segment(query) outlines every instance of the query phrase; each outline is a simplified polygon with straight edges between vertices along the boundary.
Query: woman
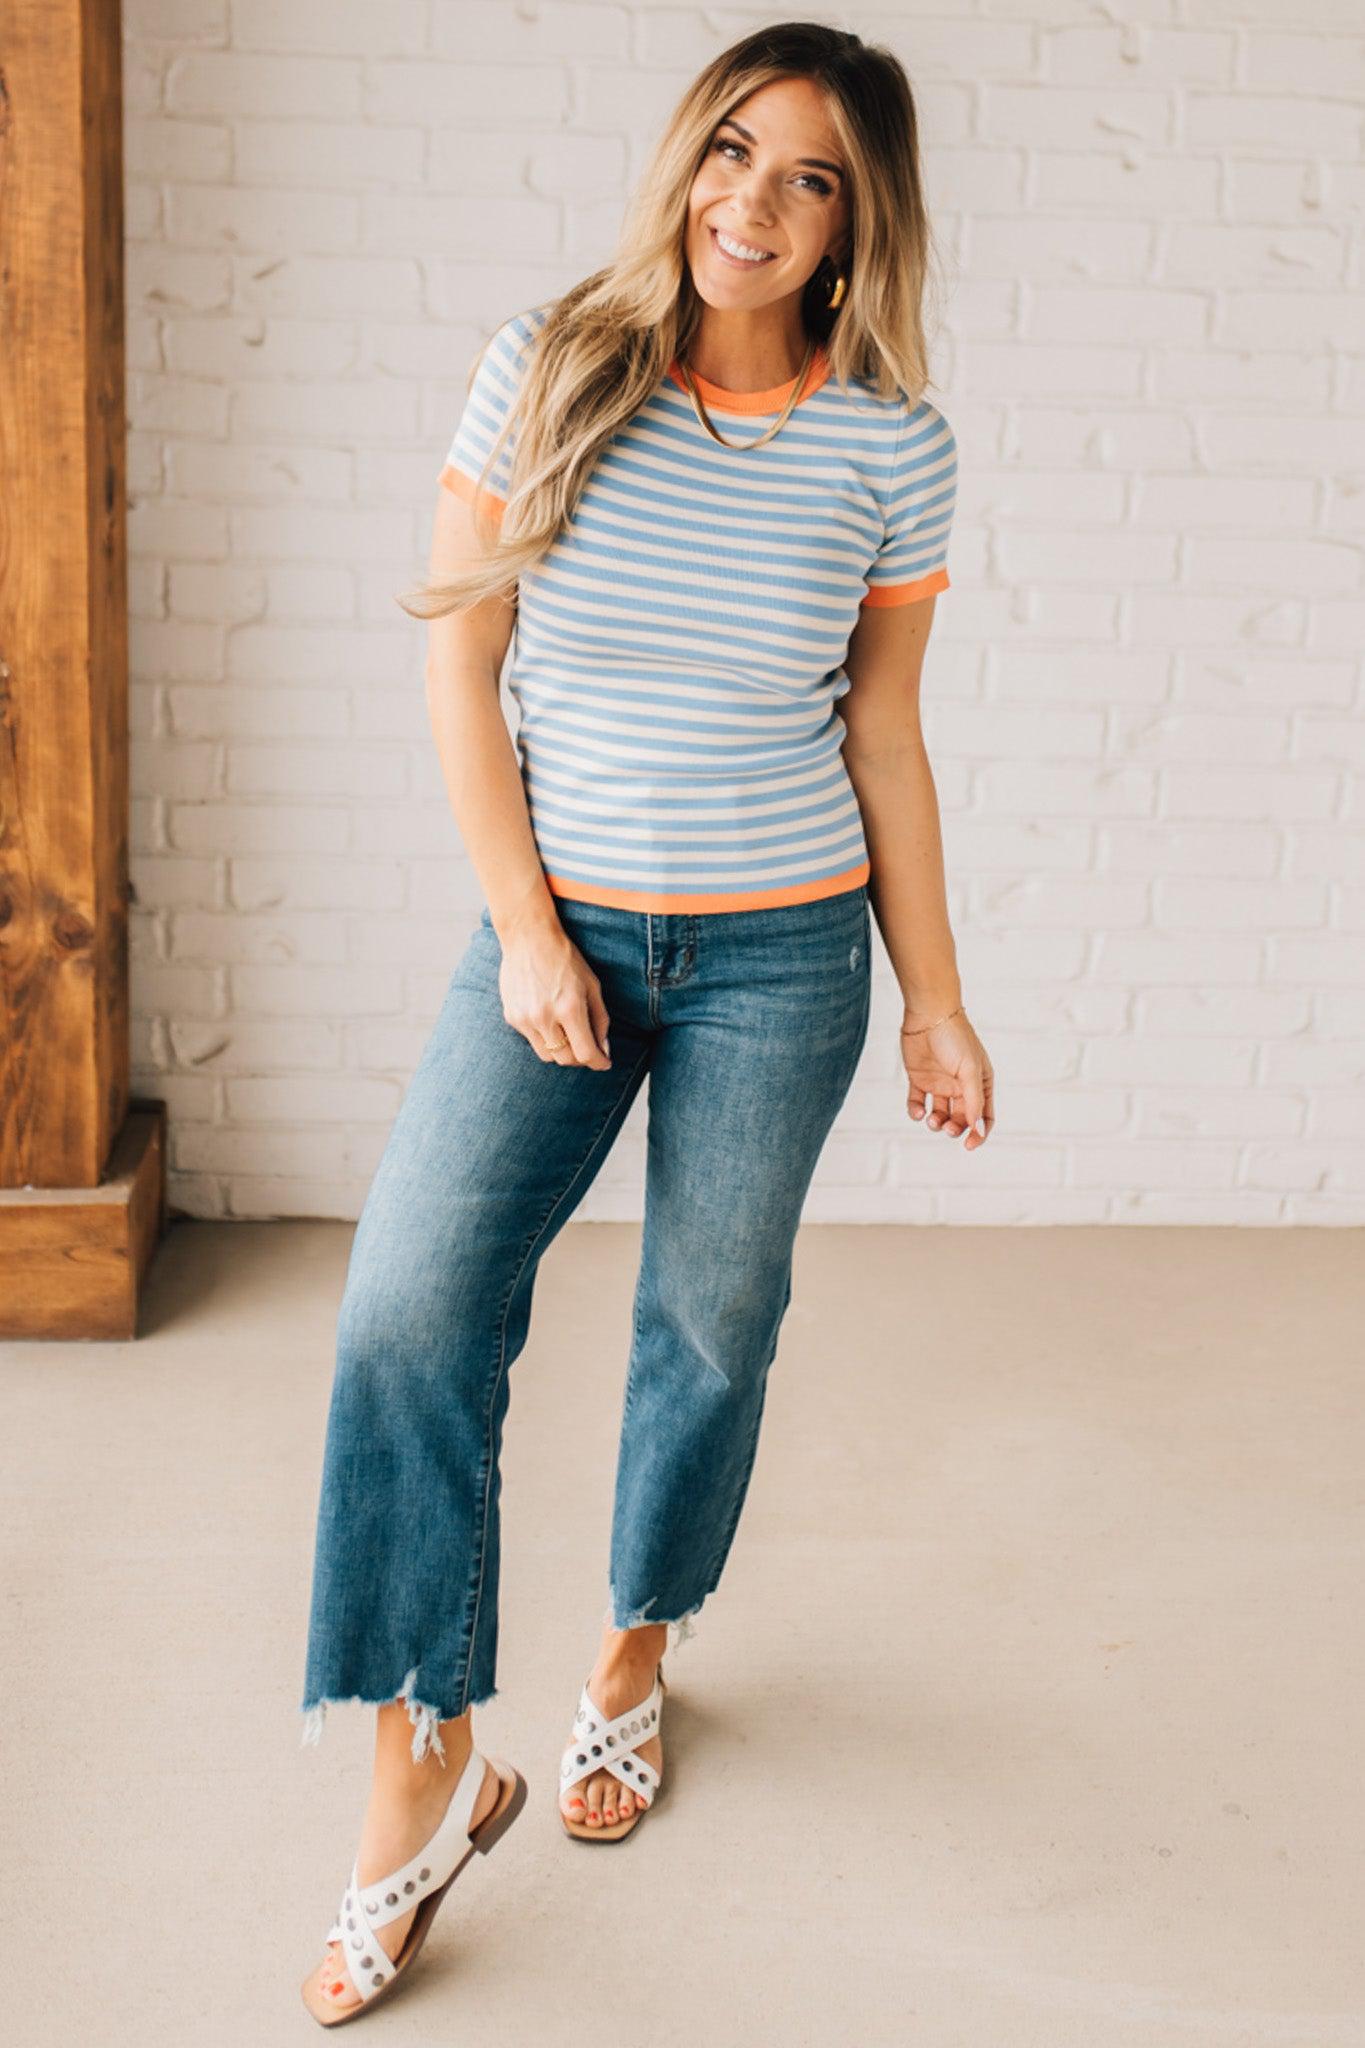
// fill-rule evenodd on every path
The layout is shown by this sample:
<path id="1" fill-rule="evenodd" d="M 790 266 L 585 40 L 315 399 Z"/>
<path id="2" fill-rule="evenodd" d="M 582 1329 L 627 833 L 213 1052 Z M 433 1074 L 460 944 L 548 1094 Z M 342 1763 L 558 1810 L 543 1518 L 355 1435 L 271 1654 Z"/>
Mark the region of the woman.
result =
<path id="1" fill-rule="evenodd" d="M 613 1842 L 635 1828 L 662 1781 L 661 1657 L 719 1581 L 746 1494 L 806 1189 L 865 1045 L 873 908 L 902 992 L 909 1113 L 975 1149 L 992 1129 L 991 1065 L 963 1010 L 946 905 L 934 785 L 919 731 L 916 689 L 954 509 L 955 440 L 925 388 L 921 303 L 928 245 L 911 91 L 894 57 L 836 29 L 789 23 L 747 36 L 702 71 L 669 124 L 633 205 L 617 260 L 555 301 L 504 322 L 478 362 L 439 489 L 429 588 L 405 607 L 431 620 L 427 699 L 451 804 L 488 900 L 393 1127 L 356 1231 L 342 1307 L 319 1510 L 304 1706 L 311 1740 L 332 1700 L 376 1706 L 375 1774 L 351 1882 L 304 2001 L 324 2025 L 357 2015 L 401 1980 L 455 1871 L 515 1818 L 525 1786 L 473 1747 L 469 1711 L 495 1693 L 501 1430 L 540 1255 L 579 1202 L 649 1074 L 646 1220 L 617 1469 L 606 1625 L 561 1764 L 558 1811 L 576 1839 Z M 514 608 L 518 754 L 498 704 Z"/>

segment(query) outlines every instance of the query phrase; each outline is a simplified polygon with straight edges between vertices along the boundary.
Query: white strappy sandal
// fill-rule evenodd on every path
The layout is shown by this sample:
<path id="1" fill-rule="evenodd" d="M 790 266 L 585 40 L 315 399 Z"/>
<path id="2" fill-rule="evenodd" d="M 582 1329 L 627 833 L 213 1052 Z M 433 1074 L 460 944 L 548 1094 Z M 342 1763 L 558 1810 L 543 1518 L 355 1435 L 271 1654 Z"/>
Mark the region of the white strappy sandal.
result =
<path id="1" fill-rule="evenodd" d="M 639 1744 L 658 1735 L 663 1694 L 667 1689 L 660 1664 L 649 1696 L 615 1718 L 607 1717 L 592 1699 L 585 1682 L 581 1691 L 573 1738 L 563 1751 L 560 1775 L 560 1800 L 574 1784 L 605 1769 L 634 1794 L 637 1803 L 635 1813 L 610 1825 L 591 1827 L 584 1822 L 569 1820 L 560 1807 L 560 1817 L 567 1833 L 578 1840 L 615 1841 L 630 1833 L 653 1802 L 661 1782 L 659 1773 L 635 1753 Z"/>
<path id="2" fill-rule="evenodd" d="M 305 2007 L 322 2026 L 340 2025 L 370 2010 L 405 1976 L 420 1950 L 446 1892 L 474 1852 L 488 1853 L 526 1803 L 526 1783 L 516 1770 L 473 1749 L 438 1829 L 409 1861 L 385 1877 L 362 1887 L 354 1863 L 338 1914 L 324 1941 L 339 1941 L 346 1973 L 361 2003 L 330 2007 L 316 1988 L 319 1970 L 312 1971 L 301 1988 Z M 399 1954 L 391 1959 L 373 1933 L 416 1905 L 415 1915 Z M 468 1824 L 490 1761 L 501 1783 L 498 1801 L 488 1815 L 471 1831 Z"/>

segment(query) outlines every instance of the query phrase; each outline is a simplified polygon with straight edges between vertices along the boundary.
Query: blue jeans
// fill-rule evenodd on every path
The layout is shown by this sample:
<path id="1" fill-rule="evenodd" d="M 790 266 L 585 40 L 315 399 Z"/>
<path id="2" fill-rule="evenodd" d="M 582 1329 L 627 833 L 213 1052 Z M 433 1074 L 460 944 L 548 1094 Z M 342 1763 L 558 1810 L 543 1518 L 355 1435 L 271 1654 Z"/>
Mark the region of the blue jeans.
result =
<path id="1" fill-rule="evenodd" d="M 511 1365 L 525 1344 L 539 1259 L 584 1196 L 649 1074 L 647 1176 L 642 1249 L 615 1481 L 607 1617 L 616 1628 L 689 1620 L 721 1578 L 753 1468 L 767 1375 L 791 1292 L 792 1249 L 809 1183 L 866 1041 L 870 992 L 870 911 L 866 886 L 808 903 L 740 911 L 653 914 L 557 899 L 559 919 L 598 977 L 609 1014 L 609 1069 L 546 1063 L 503 1015 L 498 982 L 501 947 L 486 910 L 453 974 L 438 1018 L 397 1114 L 355 1232 L 340 1313 L 319 1503 L 306 1662 L 304 1741 L 319 1740 L 328 1702 L 408 1700 L 415 1760 L 440 1743 L 436 1724 L 494 1696 L 500 1539 L 499 1456 Z"/>

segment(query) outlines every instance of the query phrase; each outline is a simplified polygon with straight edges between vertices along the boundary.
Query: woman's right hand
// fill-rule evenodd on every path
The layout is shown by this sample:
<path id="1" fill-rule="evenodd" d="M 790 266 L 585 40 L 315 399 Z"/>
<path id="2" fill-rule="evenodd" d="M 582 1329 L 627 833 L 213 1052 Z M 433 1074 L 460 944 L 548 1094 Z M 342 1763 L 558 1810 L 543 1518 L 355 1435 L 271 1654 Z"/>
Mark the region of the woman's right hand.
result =
<path id="1" fill-rule="evenodd" d="M 900 1035 L 901 1054 L 909 1084 L 907 1106 L 910 1117 L 954 1139 L 967 1132 L 964 1150 L 970 1153 L 986 1142 L 994 1126 L 994 1071 L 989 1056 L 961 1006 L 954 1014 L 929 1026 L 919 1026 L 908 1009 Z M 932 1098 L 933 1110 L 926 1116 L 927 1098 Z"/>
<path id="2" fill-rule="evenodd" d="M 544 1063 L 605 1069 L 611 1067 L 608 1038 L 609 1016 L 597 975 L 556 918 L 517 929 L 503 941 L 499 985 L 505 1020 L 520 1032 Z"/>

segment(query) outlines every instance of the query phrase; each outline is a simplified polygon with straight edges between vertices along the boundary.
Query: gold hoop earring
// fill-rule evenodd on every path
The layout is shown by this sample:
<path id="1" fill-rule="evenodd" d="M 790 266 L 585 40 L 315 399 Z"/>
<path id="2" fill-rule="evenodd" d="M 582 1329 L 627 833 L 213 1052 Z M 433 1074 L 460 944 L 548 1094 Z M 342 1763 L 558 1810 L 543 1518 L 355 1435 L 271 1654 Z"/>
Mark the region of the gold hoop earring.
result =
<path id="1" fill-rule="evenodd" d="M 837 309 L 844 298 L 847 280 L 844 274 L 840 271 L 834 289 L 827 302 L 827 309 L 832 310 Z"/>

